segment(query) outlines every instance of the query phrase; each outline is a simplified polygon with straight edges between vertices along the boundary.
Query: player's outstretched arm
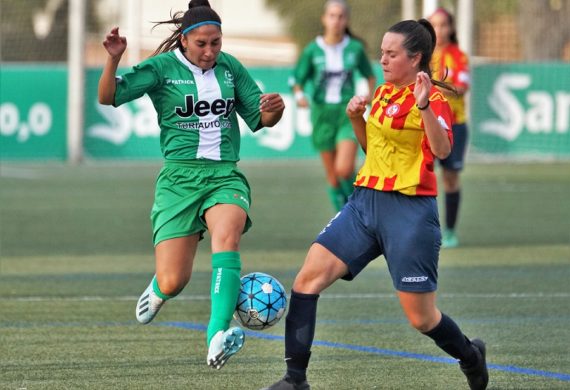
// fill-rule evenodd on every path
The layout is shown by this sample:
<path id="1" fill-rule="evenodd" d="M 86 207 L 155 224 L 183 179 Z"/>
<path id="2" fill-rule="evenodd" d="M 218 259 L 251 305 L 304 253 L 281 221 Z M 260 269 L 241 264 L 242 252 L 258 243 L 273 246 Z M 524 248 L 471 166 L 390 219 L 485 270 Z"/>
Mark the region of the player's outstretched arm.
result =
<path id="1" fill-rule="evenodd" d="M 106 37 L 103 45 L 109 54 L 99 81 L 98 90 L 98 99 L 100 104 L 111 105 L 114 103 L 114 99 L 116 86 L 115 82 L 116 73 L 120 60 L 127 46 L 126 38 L 119 35 L 119 28 L 115 26 Z"/>
<path id="2" fill-rule="evenodd" d="M 284 102 L 282 98 L 279 94 L 275 93 L 269 93 L 267 94 L 262 94 L 260 98 L 261 123 L 263 127 L 271 127 L 278 123 L 282 116 L 285 108 Z"/>

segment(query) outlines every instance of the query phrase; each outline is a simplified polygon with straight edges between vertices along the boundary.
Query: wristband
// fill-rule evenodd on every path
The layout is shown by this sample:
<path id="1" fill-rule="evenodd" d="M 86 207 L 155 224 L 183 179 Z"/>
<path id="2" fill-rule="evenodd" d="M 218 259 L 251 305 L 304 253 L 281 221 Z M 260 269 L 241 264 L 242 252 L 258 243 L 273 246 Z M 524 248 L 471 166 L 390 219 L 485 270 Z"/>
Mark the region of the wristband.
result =
<path id="1" fill-rule="evenodd" d="M 294 97 L 297 102 L 304 98 L 305 96 L 303 92 L 304 91 L 299 90 L 295 92 Z"/>
<path id="2" fill-rule="evenodd" d="M 422 111 L 428 108 L 430 104 L 429 98 L 425 106 L 421 107 L 417 104 L 416 105 L 417 108 L 421 111 Z"/>

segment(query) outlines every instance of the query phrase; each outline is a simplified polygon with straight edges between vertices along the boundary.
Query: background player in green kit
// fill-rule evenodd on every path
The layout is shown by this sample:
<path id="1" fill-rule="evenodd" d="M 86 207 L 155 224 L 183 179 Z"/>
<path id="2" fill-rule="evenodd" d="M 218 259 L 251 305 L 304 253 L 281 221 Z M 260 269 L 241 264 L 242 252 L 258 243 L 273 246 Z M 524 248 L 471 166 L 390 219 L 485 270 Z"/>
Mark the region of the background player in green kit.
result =
<path id="1" fill-rule="evenodd" d="M 221 19 L 206 0 L 191 0 L 188 11 L 175 14 L 172 19 L 158 24 L 173 24 L 177 30 L 160 45 L 152 57 L 144 61 L 122 76 L 116 78 L 116 71 L 122 55 L 126 48 L 126 38 L 119 35 L 118 28 L 114 28 L 103 43 L 109 55 L 99 82 L 99 100 L 101 104 L 119 105 L 148 94 L 157 112 L 160 129 L 160 145 L 165 162 L 156 181 L 155 199 L 151 213 L 156 262 L 156 274 L 139 299 L 136 309 L 137 320 L 144 324 L 151 322 L 163 304 L 182 290 L 190 279 L 197 246 L 204 232 L 208 230 L 211 236 L 212 255 L 211 314 L 207 332 L 208 353 L 207 364 L 214 368 L 220 369 L 231 356 L 242 348 L 245 333 L 239 327 L 229 328 L 239 292 L 241 263 L 239 252 L 240 237 L 251 225 L 248 215 L 250 200 L 250 189 L 246 179 L 235 165 L 239 159 L 240 135 L 236 113 L 240 115 L 252 130 L 277 124 L 283 114 L 284 104 L 280 94 L 263 94 L 243 66 L 233 57 L 221 51 L 222 40 Z"/>
<path id="2" fill-rule="evenodd" d="M 355 93 L 355 70 L 368 80 L 369 94 L 374 90 L 376 81 L 375 77 L 361 41 L 353 37 L 348 26 L 349 8 L 345 0 L 327 0 L 321 20 L 324 28 L 323 35 L 319 36 L 304 49 L 295 68 L 292 83 L 298 107 L 305 108 L 310 105 L 303 91 L 304 86 L 310 82 L 313 88 L 311 100 L 311 120 L 313 127 L 313 145 L 320 153 L 329 187 L 328 194 L 335 210 L 340 210 L 353 190 L 355 163 L 357 152 L 357 143 L 349 120 L 345 113 L 346 104 Z"/>

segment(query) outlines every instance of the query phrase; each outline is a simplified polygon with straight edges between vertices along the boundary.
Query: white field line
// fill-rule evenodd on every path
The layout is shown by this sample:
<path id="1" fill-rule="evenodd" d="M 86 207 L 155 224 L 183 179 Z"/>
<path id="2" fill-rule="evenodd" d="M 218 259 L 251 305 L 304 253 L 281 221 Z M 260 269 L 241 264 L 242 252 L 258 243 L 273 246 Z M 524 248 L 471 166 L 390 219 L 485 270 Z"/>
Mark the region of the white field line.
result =
<path id="1" fill-rule="evenodd" d="M 31 179 L 31 180 L 40 178 L 41 174 L 36 171 L 38 170 L 32 169 L 20 168 L 4 167 L 0 167 L 0 177 L 5 178 L 27 179 Z"/>
<path id="2" fill-rule="evenodd" d="M 537 293 L 442 293 L 437 296 L 441 298 L 452 299 L 481 299 L 485 298 L 506 299 L 535 299 L 570 298 L 570 293 L 563 292 L 547 293 L 542 293 Z M 134 301 L 138 300 L 139 296 L 78 296 L 66 297 L 48 296 L 44 297 L 38 296 L 31 296 L 29 297 L 5 297 L 1 299 L 5 301 L 30 302 L 63 301 L 70 302 L 101 301 L 106 301 L 110 300 L 121 301 Z M 321 299 L 335 299 L 339 300 L 348 299 L 395 299 L 396 295 L 392 293 L 377 293 L 361 294 L 356 293 L 352 294 L 325 294 L 321 295 Z M 195 301 L 202 301 L 211 299 L 209 295 L 185 295 L 176 297 L 176 300 Z"/>

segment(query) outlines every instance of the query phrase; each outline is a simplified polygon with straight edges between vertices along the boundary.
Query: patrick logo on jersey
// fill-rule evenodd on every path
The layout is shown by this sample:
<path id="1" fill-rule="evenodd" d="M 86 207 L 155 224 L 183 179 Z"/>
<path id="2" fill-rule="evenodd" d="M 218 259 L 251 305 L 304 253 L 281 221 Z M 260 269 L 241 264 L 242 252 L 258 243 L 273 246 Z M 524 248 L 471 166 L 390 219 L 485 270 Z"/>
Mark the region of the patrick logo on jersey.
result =
<path id="1" fill-rule="evenodd" d="M 175 108 L 175 113 L 182 118 L 188 118 L 194 115 L 200 118 L 208 116 L 212 114 L 216 116 L 223 116 L 224 120 L 230 116 L 235 107 L 235 98 L 221 99 L 216 99 L 212 101 L 200 100 L 194 101 L 194 94 L 185 95 L 185 107 L 177 106 Z"/>

